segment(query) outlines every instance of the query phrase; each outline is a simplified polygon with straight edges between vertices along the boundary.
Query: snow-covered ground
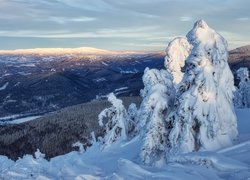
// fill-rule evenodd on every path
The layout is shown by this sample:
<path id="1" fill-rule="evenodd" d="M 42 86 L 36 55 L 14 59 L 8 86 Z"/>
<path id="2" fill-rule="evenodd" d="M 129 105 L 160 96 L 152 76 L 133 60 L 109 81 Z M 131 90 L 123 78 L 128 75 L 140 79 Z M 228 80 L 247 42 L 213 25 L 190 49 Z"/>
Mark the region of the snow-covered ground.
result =
<path id="1" fill-rule="evenodd" d="M 7 82 L 2 86 L 0 87 L 0 91 L 2 91 L 2 90 L 6 89 L 9 84 L 9 82 Z"/>
<path id="2" fill-rule="evenodd" d="M 83 179 L 176 179 L 214 179 L 243 179 L 245 180 L 250 179 L 250 109 L 238 109 L 236 112 L 238 119 L 238 123 L 239 137 L 234 146 L 223 149 L 216 152 L 197 152 L 184 154 L 172 157 L 169 163 L 160 167 L 153 167 L 142 165 L 138 155 L 140 151 L 141 143 L 140 138 L 137 137 L 129 142 L 119 142 L 101 152 L 97 143 L 96 143 L 84 153 L 77 152 L 73 152 L 60 156 L 54 158 L 49 161 L 44 160 L 39 153 L 36 154 L 36 158 L 34 158 L 29 154 L 15 162 L 4 156 L 0 156 L 0 179 L 74 179 L 78 180 Z"/>
<path id="3" fill-rule="evenodd" d="M 12 116 L 8 116 L 0 118 L 0 124 L 5 124 L 3 125 L 10 124 L 18 124 L 33 120 L 37 119 L 38 118 L 42 116 L 32 116 L 24 117 L 20 118 L 21 115 L 10 115 Z"/>
<path id="4" fill-rule="evenodd" d="M 30 117 L 21 118 L 9 121 L 9 122 L 6 123 L 8 124 L 18 124 L 29 121 L 34 120 L 42 116 L 28 116 Z"/>

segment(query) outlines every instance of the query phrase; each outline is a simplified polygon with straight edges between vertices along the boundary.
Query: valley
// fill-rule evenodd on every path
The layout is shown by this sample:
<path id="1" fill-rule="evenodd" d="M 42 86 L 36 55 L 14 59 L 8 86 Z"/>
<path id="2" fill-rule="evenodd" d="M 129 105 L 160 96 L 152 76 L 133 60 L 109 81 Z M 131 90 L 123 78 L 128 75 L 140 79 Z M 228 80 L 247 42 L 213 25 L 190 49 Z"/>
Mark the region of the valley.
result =
<path id="1" fill-rule="evenodd" d="M 42 115 L 48 112 L 52 112 L 60 109 L 66 107 L 91 101 L 97 99 L 101 99 L 110 92 L 114 92 L 118 97 L 127 96 L 138 96 L 140 91 L 143 87 L 141 77 L 146 67 L 159 69 L 164 67 L 164 52 L 111 52 L 95 51 L 91 53 L 79 53 L 73 54 L 60 51 L 60 53 L 48 53 L 43 54 L 26 52 L 0 52 L 0 121 L 2 124 L 7 121 L 22 117 Z M 240 67 L 246 67 L 250 68 L 249 49 L 247 46 L 230 51 L 229 63 L 234 73 Z"/>
<path id="2" fill-rule="evenodd" d="M 142 85 L 141 77 L 146 67 L 159 68 L 163 68 L 163 55 L 160 53 L 138 53 L 140 54 L 102 55 L 53 55 L 19 55 L 0 55 L 0 114 L 2 122 L 16 118 L 28 116 L 40 115 L 49 112 L 55 111 L 65 107 L 91 101 L 96 99 L 100 99 L 108 93 L 113 92 L 119 96 L 138 96 Z"/>

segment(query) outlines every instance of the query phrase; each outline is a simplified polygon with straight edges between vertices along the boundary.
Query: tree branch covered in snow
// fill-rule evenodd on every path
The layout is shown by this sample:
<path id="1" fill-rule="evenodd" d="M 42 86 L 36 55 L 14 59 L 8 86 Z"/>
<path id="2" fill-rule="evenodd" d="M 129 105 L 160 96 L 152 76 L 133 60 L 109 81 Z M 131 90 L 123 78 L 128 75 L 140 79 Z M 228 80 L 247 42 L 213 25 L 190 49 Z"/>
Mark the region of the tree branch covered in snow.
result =
<path id="1" fill-rule="evenodd" d="M 169 43 L 166 49 L 165 65 L 166 69 L 170 71 L 173 77 L 173 81 L 176 85 L 180 83 L 183 77 L 182 67 L 183 68 L 185 64 L 185 61 L 189 55 L 191 51 L 192 47 L 187 40 L 187 38 L 183 37 L 177 37 Z"/>

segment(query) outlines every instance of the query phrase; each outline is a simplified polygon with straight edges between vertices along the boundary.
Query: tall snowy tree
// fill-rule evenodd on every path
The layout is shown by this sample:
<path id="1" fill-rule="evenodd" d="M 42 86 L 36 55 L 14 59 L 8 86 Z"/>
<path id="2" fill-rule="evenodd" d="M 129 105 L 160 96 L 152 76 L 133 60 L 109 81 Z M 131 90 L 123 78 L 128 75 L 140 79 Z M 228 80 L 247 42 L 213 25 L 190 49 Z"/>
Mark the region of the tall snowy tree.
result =
<path id="1" fill-rule="evenodd" d="M 171 108 L 171 105 L 173 101 L 174 93 L 175 92 L 173 87 L 171 74 L 164 70 L 150 69 L 152 70 L 146 69 L 143 76 L 143 81 L 145 88 L 141 92 L 142 98 L 143 96 L 143 101 L 139 110 L 139 114 L 138 118 L 140 123 L 139 129 L 141 130 L 141 135 L 143 139 L 143 144 L 141 154 L 142 161 L 146 164 L 156 165 L 158 163 L 162 163 L 163 159 L 165 161 L 167 136 L 169 131 L 165 120 Z"/>
<path id="2" fill-rule="evenodd" d="M 183 77 L 182 67 L 183 68 L 185 64 L 185 61 L 189 55 L 192 47 L 187 40 L 187 38 L 183 37 L 177 37 L 169 43 L 166 49 L 165 66 L 171 73 L 173 77 L 174 84 L 176 84 L 176 85 L 180 83 Z"/>
<path id="3" fill-rule="evenodd" d="M 128 131 L 128 117 L 127 112 L 122 102 L 122 100 L 116 98 L 116 96 L 112 93 L 108 95 L 108 101 L 113 105 L 110 107 L 105 109 L 100 113 L 98 117 L 100 126 L 104 126 L 104 121 L 105 123 L 105 128 L 104 147 L 106 147 L 110 145 L 114 142 L 120 139 L 122 140 L 126 140 L 127 139 Z"/>
<path id="4" fill-rule="evenodd" d="M 250 106 L 250 85 L 249 72 L 247 68 L 241 68 L 237 70 L 237 77 L 240 81 L 237 89 L 235 93 L 234 103 L 237 108 L 249 108 Z"/>
<path id="5" fill-rule="evenodd" d="M 190 55 L 186 61 L 186 71 L 184 75 L 183 80 L 179 87 L 176 105 L 176 112 L 169 116 L 168 121 L 173 123 L 173 128 L 168 138 L 170 142 L 171 146 L 170 152 L 174 153 L 183 152 L 188 152 L 202 150 L 212 150 L 231 145 L 233 140 L 237 137 L 237 122 L 232 102 L 234 88 L 234 79 L 227 62 L 228 58 L 227 43 L 225 39 L 215 31 L 208 26 L 205 21 L 199 19 L 195 24 L 192 30 L 186 35 L 189 42 L 193 47 Z"/>

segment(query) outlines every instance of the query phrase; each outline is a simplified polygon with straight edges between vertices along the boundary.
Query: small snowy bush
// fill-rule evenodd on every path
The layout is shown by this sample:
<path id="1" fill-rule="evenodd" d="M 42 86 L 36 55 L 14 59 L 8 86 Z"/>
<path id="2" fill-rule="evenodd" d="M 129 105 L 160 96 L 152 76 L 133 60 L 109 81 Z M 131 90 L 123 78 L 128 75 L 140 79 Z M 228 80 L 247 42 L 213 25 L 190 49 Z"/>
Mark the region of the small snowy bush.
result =
<path id="1" fill-rule="evenodd" d="M 41 152 L 38 148 L 37 151 L 35 153 L 35 157 L 37 160 L 44 159 L 45 158 L 45 154 L 41 153 Z"/>

